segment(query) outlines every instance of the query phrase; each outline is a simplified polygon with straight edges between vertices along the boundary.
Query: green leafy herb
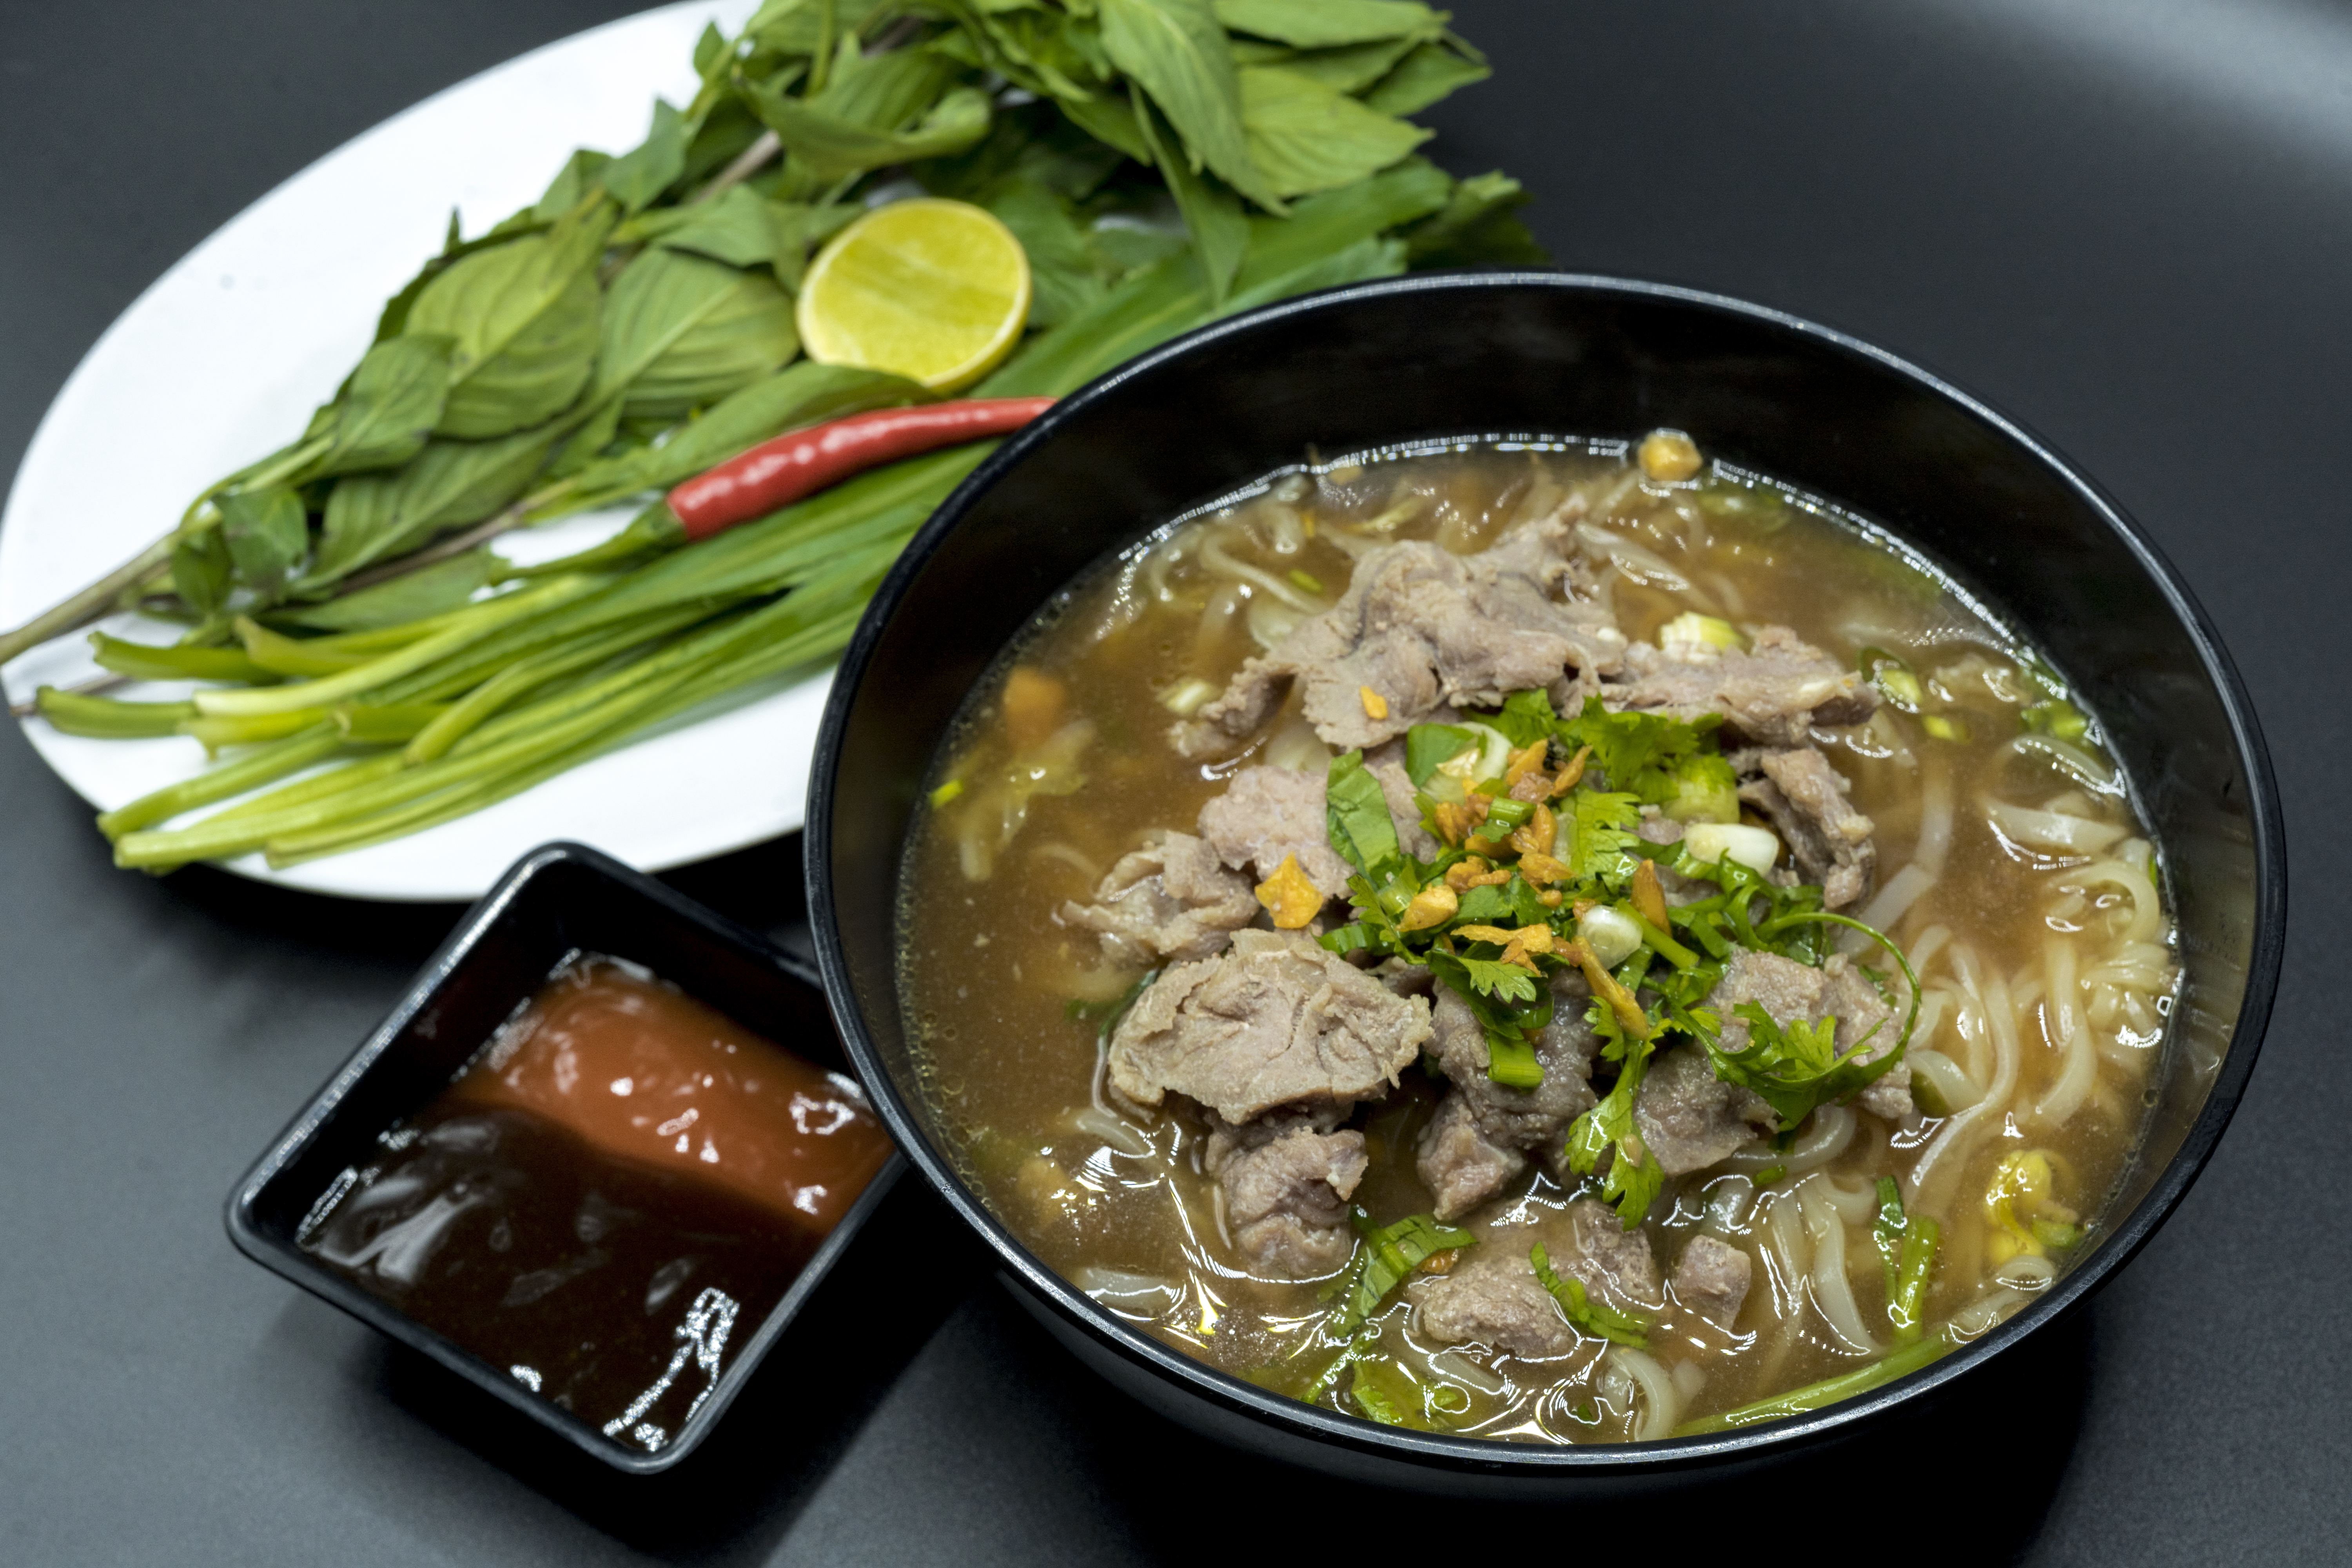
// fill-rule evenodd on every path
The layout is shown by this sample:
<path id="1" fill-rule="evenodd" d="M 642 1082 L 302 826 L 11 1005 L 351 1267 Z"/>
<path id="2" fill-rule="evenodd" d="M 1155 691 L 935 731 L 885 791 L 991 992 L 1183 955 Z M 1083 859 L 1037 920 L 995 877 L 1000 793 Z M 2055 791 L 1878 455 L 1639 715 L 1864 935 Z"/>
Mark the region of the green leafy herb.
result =
<path id="1" fill-rule="evenodd" d="M 1591 1300 L 1582 1281 L 1572 1276 L 1564 1277 L 1552 1269 L 1545 1248 L 1539 1242 L 1532 1247 L 1529 1259 L 1536 1276 L 1560 1308 L 1568 1321 L 1584 1334 L 1638 1349 L 1646 1349 L 1649 1324 L 1643 1319 Z"/>
<path id="2" fill-rule="evenodd" d="M 1399 866 L 1402 858 L 1396 828 L 1379 783 L 1365 767 L 1360 749 L 1333 759 L 1327 773 L 1327 816 L 1329 839 L 1336 852 L 1368 878 L 1382 883 Z"/>
<path id="3" fill-rule="evenodd" d="M 1357 1264 L 1339 1304 L 1325 1326 L 1332 1337 L 1348 1338 L 1380 1308 L 1391 1291 L 1425 1260 L 1439 1252 L 1473 1246 L 1476 1238 L 1468 1231 L 1440 1225 L 1427 1215 L 1408 1216 L 1384 1227 L 1374 1226 L 1366 1211 L 1360 1206 L 1350 1209 L 1350 1220 L 1360 1238 Z"/>
<path id="4" fill-rule="evenodd" d="M 1623 1042 L 1623 1056 L 1618 1078 L 1608 1094 L 1571 1124 L 1565 1148 L 1566 1161 L 1578 1175 L 1593 1175 L 1604 1156 L 1610 1162 L 1601 1175 L 1601 1197 L 1614 1207 L 1626 1229 L 1639 1224 L 1664 1187 L 1664 1174 L 1655 1158 L 1640 1149 L 1635 1131 L 1634 1109 L 1653 1047 L 1648 1042 Z"/>
<path id="5" fill-rule="evenodd" d="M 1931 1216 L 1906 1215 L 1897 1183 L 1891 1177 L 1880 1177 L 1875 1186 L 1879 1205 L 1873 1234 L 1882 1258 L 1885 1292 L 1895 1344 L 1905 1345 L 1917 1342 L 1923 1331 L 1925 1301 L 1939 1243 L 1939 1226 Z"/>

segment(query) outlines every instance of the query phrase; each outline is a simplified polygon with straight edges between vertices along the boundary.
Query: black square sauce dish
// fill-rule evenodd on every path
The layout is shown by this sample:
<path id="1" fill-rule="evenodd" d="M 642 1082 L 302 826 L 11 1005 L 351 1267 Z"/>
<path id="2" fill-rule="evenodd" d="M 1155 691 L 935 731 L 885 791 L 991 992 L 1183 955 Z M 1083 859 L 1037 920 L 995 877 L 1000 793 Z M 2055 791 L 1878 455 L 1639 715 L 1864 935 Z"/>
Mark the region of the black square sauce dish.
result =
<path id="1" fill-rule="evenodd" d="M 593 849 L 554 843 L 526 855 L 467 915 L 390 1015 L 278 1139 L 230 1195 L 226 1226 L 245 1254 L 459 1374 L 617 1468 L 639 1474 L 667 1469 L 694 1448 L 797 1314 L 903 1167 L 847 1064 L 814 976 L 761 938 Z"/>

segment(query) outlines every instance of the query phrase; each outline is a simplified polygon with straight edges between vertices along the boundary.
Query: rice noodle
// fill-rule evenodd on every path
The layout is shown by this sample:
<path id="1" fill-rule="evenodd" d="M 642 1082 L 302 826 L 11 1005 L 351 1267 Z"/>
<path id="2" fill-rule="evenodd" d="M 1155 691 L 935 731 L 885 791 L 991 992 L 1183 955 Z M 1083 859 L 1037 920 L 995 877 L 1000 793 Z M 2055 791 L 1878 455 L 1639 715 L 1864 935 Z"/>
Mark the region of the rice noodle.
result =
<path id="1" fill-rule="evenodd" d="M 1912 861 L 1932 877 L 1939 876 L 1949 850 L 1955 818 L 1953 786 L 1948 769 L 1940 756 L 1935 756 L 1922 767 L 1920 782 L 1920 822 Z"/>
<path id="2" fill-rule="evenodd" d="M 1951 1112 L 1956 1113 L 1979 1102 L 1985 1095 L 1985 1088 L 1973 1079 L 1948 1056 L 1931 1048 L 1913 1047 L 1906 1054 L 1916 1076 L 1926 1079 Z"/>
<path id="3" fill-rule="evenodd" d="M 1329 606 L 1265 570 L 1238 560 L 1225 550 L 1216 531 L 1204 535 L 1200 545 L 1202 564 L 1217 574 L 1253 585 L 1306 615 L 1317 614 Z"/>
<path id="4" fill-rule="evenodd" d="M 1995 1282 L 2013 1289 L 2027 1291 L 2040 1290 L 2055 1279 L 2057 1271 L 2055 1264 L 2046 1257 L 2021 1253 L 1993 1269 L 1990 1276 Z"/>
<path id="5" fill-rule="evenodd" d="M 2123 792 L 2121 775 L 2102 764 L 2087 752 L 2066 742 L 2044 734 L 2027 732 L 2007 742 L 2001 751 L 2011 756 L 2038 756 L 2047 761 L 2096 794 L 2119 797 Z"/>
<path id="6" fill-rule="evenodd" d="M 1744 1175 L 1733 1174 L 1721 1177 L 1709 1184 L 1705 1192 L 1701 1229 L 1720 1238 L 1745 1234 L 1748 1215 L 1756 1194 L 1755 1185 Z"/>
<path id="7" fill-rule="evenodd" d="M 2034 1116 L 2050 1126 L 2063 1125 L 2079 1110 L 2095 1083 L 2097 1056 L 2083 1016 L 2074 944 L 2063 937 L 2053 934 L 2045 942 L 2045 974 L 2050 994 L 2042 1013 L 2045 1035 L 2062 1056 L 2062 1065 L 2053 1083 L 2034 1109 Z"/>
<path id="8" fill-rule="evenodd" d="M 1826 1176 L 1815 1175 L 1803 1182 L 1796 1192 L 1812 1251 L 1811 1268 L 1806 1279 L 1815 1305 L 1832 1331 L 1853 1351 L 1867 1354 L 1878 1354 L 1884 1348 L 1867 1329 L 1855 1300 L 1845 1266 L 1845 1221 Z"/>
<path id="9" fill-rule="evenodd" d="M 1232 622 L 1244 602 L 1244 591 L 1237 584 L 1224 584 L 1212 594 L 1196 626 L 1194 637 L 1195 665 L 1206 667 L 1215 665 L 1219 652 L 1230 631 Z"/>
<path id="10" fill-rule="evenodd" d="M 1853 1140 L 1857 1123 L 1853 1110 L 1837 1104 L 1818 1106 L 1801 1128 L 1797 1141 L 1785 1153 L 1764 1142 L 1738 1150 L 1717 1163 L 1714 1169 L 1751 1175 L 1778 1165 L 1792 1175 L 1813 1170 L 1842 1154 Z"/>
<path id="11" fill-rule="evenodd" d="M 1983 801 L 1984 811 L 1997 830 L 2011 842 L 2032 848 L 2068 854 L 2094 855 L 2105 851 L 2127 833 L 2126 827 L 2063 812 L 2028 807 L 1988 797 Z"/>
<path id="12" fill-rule="evenodd" d="M 1805 1184 L 1808 1192 L 1824 1197 L 1837 1211 L 1841 1218 L 1849 1225 L 1866 1225 L 1875 1217 L 1879 1205 L 1874 1184 L 1867 1181 L 1850 1186 L 1837 1178 L 1824 1173 Z"/>
<path id="13" fill-rule="evenodd" d="M 2030 1299 L 2023 1293 L 2006 1287 L 1997 1287 L 1955 1314 L 1950 1322 L 1951 1330 L 1962 1340 L 1974 1339 L 1988 1331 Z"/>
<path id="14" fill-rule="evenodd" d="M 1637 1441 L 1659 1441 L 1670 1436 L 1679 1420 L 1683 1400 L 1673 1376 L 1658 1361 L 1643 1352 L 1622 1345 L 1612 1345 L 1607 1354 L 1609 1361 L 1629 1376 L 1640 1396 L 1633 1405 L 1631 1436 Z"/>
<path id="15" fill-rule="evenodd" d="M 1246 626 L 1254 641 L 1263 649 L 1270 649 L 1294 629 L 1304 617 L 1296 611 L 1271 599 L 1255 597 L 1250 601 L 1244 618 Z"/>
<path id="16" fill-rule="evenodd" d="M 2164 927 L 2162 910 L 2153 884 L 2144 868 L 2147 842 L 2137 838 L 2126 842 L 2116 858 L 2069 869 L 2063 884 L 2089 890 L 2100 887 L 2113 887 L 2124 892 L 2130 900 L 2134 915 L 2120 934 L 2128 942 L 2152 944 L 2160 942 Z"/>
<path id="17" fill-rule="evenodd" d="M 1505 1394 L 1510 1386 L 1507 1380 L 1489 1370 L 1458 1350 L 1446 1349 L 1429 1355 L 1425 1363 L 1433 1372 L 1445 1378 L 1491 1396 Z"/>
<path id="18" fill-rule="evenodd" d="M 1775 1318 L 1791 1324 L 1803 1305 L 1803 1281 L 1811 1265 L 1811 1247 L 1802 1221 L 1801 1204 L 1791 1192 L 1785 1189 L 1767 1194 L 1761 1204 L 1765 1246 L 1762 1250 L 1768 1279 L 1771 1287 Z"/>
<path id="19" fill-rule="evenodd" d="M 1925 978 L 1934 959 L 1950 941 L 1951 933 L 1948 927 L 1937 922 L 1921 933 L 1907 955 L 1909 965 L 1914 973 Z M 1923 1024 L 1922 1036 L 1927 1031 Z"/>
<path id="20" fill-rule="evenodd" d="M 1097 1266 L 1084 1266 L 1071 1271 L 1070 1281 L 1099 1304 L 1125 1317 L 1153 1319 L 1162 1316 L 1180 1303 L 1185 1292 L 1181 1286 L 1163 1278 Z"/>
<path id="21" fill-rule="evenodd" d="M 1142 1157 L 1152 1152 L 1153 1145 L 1141 1130 L 1101 1106 L 1090 1105 L 1076 1111 L 1069 1117 L 1069 1124 L 1075 1130 L 1097 1139 L 1105 1145 L 1130 1157 Z"/>
<path id="22" fill-rule="evenodd" d="M 1854 918 L 1882 932 L 1891 931 L 1920 899 L 1936 886 L 1937 874 L 1916 861 L 1900 869 Z M 1841 931 L 1839 945 L 1850 954 L 1875 945 L 1864 933 L 1848 929 Z"/>
<path id="23" fill-rule="evenodd" d="M 1979 1011 L 1994 1052 L 1993 1071 L 1983 1100 L 1949 1119 L 1927 1146 L 1912 1168 L 1906 1195 L 1910 1206 L 1930 1213 L 1948 1212 L 1948 1197 L 1969 1156 L 1999 1117 L 2005 1113 L 2017 1085 L 2021 1056 L 2012 998 L 2004 979 L 1980 976 L 1973 952 L 1966 946 L 1955 946 L 1952 962 L 1972 1006 Z"/>
<path id="24" fill-rule="evenodd" d="M 1696 593 L 1688 579 L 1656 552 L 1591 523 L 1579 523 L 1576 531 L 1584 544 L 1604 555 L 1620 573 L 1637 584 L 1690 596 L 1703 609 L 1712 608 L 1712 603 Z"/>
<path id="25" fill-rule="evenodd" d="M 1031 860 L 1053 860 L 1067 865 L 1079 873 L 1089 889 L 1100 883 L 1102 869 L 1095 861 L 1075 847 L 1062 840 L 1051 840 L 1034 845 L 1029 851 Z"/>

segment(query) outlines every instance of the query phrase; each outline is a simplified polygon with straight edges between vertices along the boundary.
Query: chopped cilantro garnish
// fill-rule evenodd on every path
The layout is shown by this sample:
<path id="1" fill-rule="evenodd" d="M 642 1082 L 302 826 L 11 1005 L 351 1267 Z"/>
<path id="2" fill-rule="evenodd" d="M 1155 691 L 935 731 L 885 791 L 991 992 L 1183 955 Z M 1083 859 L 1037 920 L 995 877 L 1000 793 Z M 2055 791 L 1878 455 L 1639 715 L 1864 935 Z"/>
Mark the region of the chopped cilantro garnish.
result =
<path id="1" fill-rule="evenodd" d="M 1874 1228 L 1874 1240 L 1881 1255 L 1887 1310 L 1895 1345 L 1907 1345 L 1919 1340 L 1923 1331 L 1925 1301 L 1939 1242 L 1939 1226 L 1931 1216 L 1906 1215 L 1895 1179 L 1882 1176 L 1875 1185 L 1880 1206 Z"/>
<path id="2" fill-rule="evenodd" d="M 1604 1339 L 1638 1350 L 1647 1348 L 1647 1321 L 1591 1300 L 1581 1280 L 1571 1276 L 1564 1277 L 1551 1268 L 1545 1247 L 1538 1243 L 1530 1249 L 1530 1262 L 1539 1281 L 1553 1298 L 1570 1324 L 1588 1336 Z"/>
<path id="3" fill-rule="evenodd" d="M 1349 1396 L 1365 1416 L 1382 1425 L 1401 1426 L 1406 1424 L 1403 1415 L 1383 1393 L 1367 1380 L 1360 1366 L 1349 1388 Z"/>

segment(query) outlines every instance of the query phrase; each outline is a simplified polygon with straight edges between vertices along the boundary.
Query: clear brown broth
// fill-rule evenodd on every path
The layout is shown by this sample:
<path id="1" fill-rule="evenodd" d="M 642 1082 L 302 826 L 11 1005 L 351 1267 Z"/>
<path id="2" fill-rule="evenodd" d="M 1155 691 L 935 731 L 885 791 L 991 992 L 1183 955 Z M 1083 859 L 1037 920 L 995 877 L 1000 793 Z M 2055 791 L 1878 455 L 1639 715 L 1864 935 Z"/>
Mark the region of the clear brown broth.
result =
<path id="1" fill-rule="evenodd" d="M 1014 643 L 943 746 L 933 782 L 953 796 L 919 820 L 904 859 L 901 995 L 932 1104 L 977 1190 L 1027 1247 L 1107 1304 L 1212 1366 L 1279 1385 L 1314 1351 L 1329 1285 L 1253 1279 L 1221 1238 L 1195 1112 L 1177 1109 L 1121 1137 L 1106 1137 L 1097 1102 L 1097 1025 L 1072 1008 L 1115 999 L 1135 976 L 1106 968 L 1092 936 L 1055 918 L 1151 827 L 1191 828 L 1198 808 L 1279 738 L 1206 766 L 1184 763 L 1167 743 L 1165 694 L 1192 680 L 1220 687 L 1256 647 L 1246 616 L 1274 595 L 1213 573 L 1186 542 L 1216 529 L 1227 554 L 1328 604 L 1349 580 L 1348 537 L 1427 538 L 1468 553 L 1580 487 L 1619 560 L 1603 576 L 1624 633 L 1638 641 L 1693 608 L 1747 626 L 1780 623 L 1846 661 L 1872 646 L 1906 658 L 1950 739 L 1889 706 L 1873 724 L 1820 738 L 1876 828 L 1881 885 L 1915 858 L 1923 824 L 1923 768 L 1943 769 L 1957 805 L 1941 876 L 1889 933 L 1910 952 L 1937 926 L 1951 932 L 1923 977 L 1931 994 L 1966 945 L 1982 979 L 2013 981 L 2020 1060 L 2005 1123 L 1914 1197 L 1945 1231 L 1928 1318 L 1978 1333 L 2032 1293 L 1990 1279 L 1997 1236 L 1980 1198 L 2003 1157 L 2027 1148 L 2052 1155 L 2061 1199 L 2092 1221 L 2134 1146 L 2152 1084 L 2170 976 L 2110 1008 L 2091 1092 L 2060 1125 L 2036 1121 L 2069 1057 L 2050 1044 L 2057 991 L 2031 999 L 2053 934 L 2076 947 L 2086 976 L 2134 911 L 2110 887 L 2069 885 L 2105 857 L 2039 852 L 1996 831 L 1979 800 L 2053 805 L 2146 839 L 2125 797 L 2085 791 L 2063 767 L 2009 746 L 2035 692 L 2018 672 L 2027 651 L 1988 616 L 1883 535 L 1828 505 L 1727 469 L 1682 489 L 1642 484 L 1621 443 L 1563 443 L 1547 449 L 1471 446 L 1324 469 L 1294 504 L 1278 499 L 1302 480 L 1180 524 L 1090 571 Z M 1408 1307 L 1391 1298 L 1381 1344 L 1430 1395 L 1423 1425 L 1533 1441 L 1622 1440 L 1639 1429 L 1633 1397 L 1604 1374 L 1598 1341 L 1565 1362 L 1522 1364 L 1420 1342 Z M 1651 1336 L 1652 1357 L 1695 1386 L 1677 1419 L 1706 1417 L 1865 1364 L 1804 1299 L 1784 1300 L 1766 1266 L 1769 1228 L 1754 1211 L 1726 1237 L 1759 1255 L 1754 1286 L 1730 1334 L 1673 1310 Z M 1413 1167 L 1413 1142 L 1443 1089 L 1409 1069 L 1402 1090 L 1359 1113 L 1372 1164 L 1354 1200 L 1382 1223 L 1432 1206 Z M 1024 823 L 974 879 L 971 845 L 1003 839 L 1002 780 L 1034 763 L 1046 721 L 1092 726 L 1068 793 L 1030 795 Z M 1820 1169 L 1843 1191 L 1910 1173 L 1949 1119 L 1900 1131 L 1864 1115 L 1851 1146 Z M 1662 1268 L 1727 1177 L 1706 1171 L 1673 1182 L 1647 1221 Z M 1884 1287 L 1866 1226 L 1846 1226 L 1844 1274 L 1862 1313 L 1884 1331 Z M 1999 1049 L 1948 1007 L 1914 1043 L 1965 1060 Z M 1578 1194 L 1533 1172 L 1481 1214 L 1559 1204 Z M 1046 719 L 1005 699 L 1013 670 L 1042 674 L 1062 697 Z M 2109 768 L 2092 730 L 2080 750 Z"/>

